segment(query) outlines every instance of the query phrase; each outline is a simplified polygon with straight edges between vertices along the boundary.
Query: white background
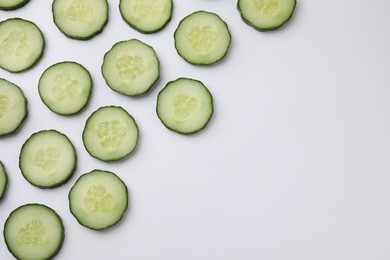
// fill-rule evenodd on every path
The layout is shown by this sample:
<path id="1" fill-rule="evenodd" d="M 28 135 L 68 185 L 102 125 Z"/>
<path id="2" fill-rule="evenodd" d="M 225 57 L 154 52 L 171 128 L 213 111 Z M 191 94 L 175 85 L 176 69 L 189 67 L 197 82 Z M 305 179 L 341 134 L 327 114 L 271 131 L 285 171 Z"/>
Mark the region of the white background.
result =
<path id="1" fill-rule="evenodd" d="M 390 260 L 390 12 L 390 0 L 299 0 L 294 16 L 289 24 L 277 31 L 264 33 L 254 30 L 241 20 L 234 0 L 175 0 L 172 20 L 161 32 L 148 35 L 138 33 L 121 19 L 117 1 L 109 0 L 109 22 L 101 34 L 88 41 L 69 40 L 53 25 L 50 0 L 32 0 L 27 6 L 15 11 L 0 11 L 0 18 L 20 17 L 36 22 L 46 37 L 46 49 L 42 60 L 31 70 L 16 75 L 0 69 L 0 76 L 17 84 L 24 90 L 29 102 L 29 115 L 21 130 L 15 135 L 0 139 L 0 159 L 8 170 L 9 182 L 7 195 L 0 203 L 0 232 L 9 213 L 17 207 L 26 203 L 43 203 L 53 208 L 63 219 L 66 231 L 64 244 L 56 259 L 219 260 L 253 259 L 272 260 Z M 128 186 L 130 193 L 130 207 L 119 225 L 103 232 L 93 231 L 79 225 L 68 209 L 68 191 L 79 176 L 94 169 L 110 170 L 118 174 Z M 57 129 L 69 137 L 77 148 L 78 166 L 73 178 L 63 186 L 50 190 L 43 190 L 32 186 L 23 178 L 18 167 L 18 158 L 21 146 L 32 133 L 45 129 Z M 116 41 L 137 38 L 154 47 L 161 62 L 161 79 L 148 95 L 136 98 L 127 97 L 108 89 L 99 70 L 105 53 Z M 213 94 L 216 112 L 206 130 L 194 136 L 184 136 L 170 131 L 161 124 L 155 113 L 156 96 L 167 82 L 183 76 L 201 80 Z M 81 135 L 86 119 L 97 108 L 106 105 L 120 105 L 133 115 L 140 127 L 140 143 L 134 154 L 121 162 L 105 163 L 92 158 L 83 147 Z M 217 65 L 206 67 L 193 66 L 185 62 L 174 50 L 173 34 L 180 20 L 197 9 L 215 12 L 227 22 L 232 35 L 232 43 L 227 57 Z M 89 106 L 78 116 L 64 117 L 51 113 L 38 97 L 37 85 L 40 75 L 50 65 L 65 60 L 78 61 L 91 72 L 95 84 Z M 0 259 L 13 259 L 0 235 Z"/>

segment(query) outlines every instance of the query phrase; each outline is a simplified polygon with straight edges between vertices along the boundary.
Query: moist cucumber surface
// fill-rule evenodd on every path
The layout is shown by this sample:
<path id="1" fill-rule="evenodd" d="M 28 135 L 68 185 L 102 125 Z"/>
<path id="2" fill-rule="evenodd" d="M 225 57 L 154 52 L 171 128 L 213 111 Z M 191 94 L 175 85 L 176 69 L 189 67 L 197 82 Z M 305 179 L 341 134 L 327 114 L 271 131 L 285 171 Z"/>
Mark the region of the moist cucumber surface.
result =
<path id="1" fill-rule="evenodd" d="M 192 64 L 203 65 L 209 65 L 217 62 L 224 58 L 228 52 L 231 41 L 231 35 L 227 25 L 217 14 L 211 12 L 201 11 L 197 11 L 187 16 L 181 20 L 174 34 L 175 47 L 178 53 L 183 59 Z"/>
<path id="2" fill-rule="evenodd" d="M 120 0 L 119 8 L 121 14 L 123 18 L 130 26 L 139 31 L 143 33 L 151 33 L 156 32 L 164 28 L 166 24 L 170 21 L 172 14 L 173 4 L 172 0 Z"/>
<path id="3" fill-rule="evenodd" d="M 143 94 L 147 92 L 152 88 L 159 78 L 160 70 L 159 60 L 153 48 L 150 46 L 136 39 L 130 39 L 132 40 L 122 41 L 117 43 L 105 54 L 102 66 L 102 74 L 108 86 L 115 91 L 130 96 L 134 96 Z"/>
<path id="4" fill-rule="evenodd" d="M 193 134 L 205 128 L 211 119 L 213 112 L 213 99 L 211 94 L 202 82 L 194 79 L 186 78 L 180 78 L 170 82 L 159 92 L 157 100 L 157 114 L 162 123 L 170 130 L 183 134 Z"/>
<path id="5" fill-rule="evenodd" d="M 61 32 L 62 31 L 67 37 L 75 39 L 84 40 L 90 39 L 101 32 L 104 28 L 108 21 L 108 4 L 107 0 L 54 0 L 52 6 L 53 21 Z"/>
<path id="6" fill-rule="evenodd" d="M 107 106 L 100 108 L 91 114 L 85 125 L 82 137 L 84 145 L 87 151 L 91 156 L 103 161 L 115 161 L 120 160 L 130 155 L 137 146 L 139 133 L 138 127 L 133 117 L 124 109 L 118 106 Z"/>
<path id="7" fill-rule="evenodd" d="M 10 72 L 21 72 L 30 68 L 38 62 L 43 55 L 45 43 L 44 36 L 40 30 L 33 22 L 19 18 L 11 18 L 0 22 L 0 67 Z"/>
<path id="8" fill-rule="evenodd" d="M 260 31 L 265 31 L 276 30 L 289 21 L 292 16 L 295 9 L 296 4 L 296 0 L 238 0 L 237 6 L 243 20 L 248 24 L 254 28 Z"/>
<path id="9" fill-rule="evenodd" d="M 12 211 L 5 222 L 3 233 L 6 245 L 11 254 L 16 258 L 26 260 L 49 259 L 53 258 L 61 249 L 64 239 L 64 227 L 61 218 L 53 209 L 41 204 L 25 204 Z"/>
<path id="10" fill-rule="evenodd" d="M 70 210 L 71 212 L 80 224 L 91 229 L 98 230 L 106 229 L 115 225 L 121 220 L 127 209 L 128 205 L 128 191 L 124 182 L 115 174 L 108 171 L 94 170 L 81 176 L 76 182 L 71 189 L 68 197 Z"/>
<path id="11" fill-rule="evenodd" d="M 8 181 L 7 174 L 5 169 L 4 166 L 0 160 L 0 202 L 3 197 L 5 193 L 7 187 Z"/>
<path id="12" fill-rule="evenodd" d="M 16 132 L 21 126 L 28 114 L 27 104 L 27 100 L 22 90 L 16 85 L 4 79 L 0 79 L 0 137 L 6 135 Z"/>
<path id="13" fill-rule="evenodd" d="M 45 105 L 52 111 L 58 114 L 65 115 L 73 115 L 78 113 L 88 104 L 92 89 L 92 79 L 89 72 L 81 65 L 75 62 L 65 61 L 53 65 L 46 69 L 40 78 L 38 86 L 39 94 Z"/>
<path id="14" fill-rule="evenodd" d="M 68 181 L 71 177 L 76 168 L 77 160 L 76 153 L 73 145 L 67 136 L 55 130 L 42 130 L 31 135 L 23 145 L 20 153 L 19 162 L 20 169 L 25 179 L 34 186 L 41 188 L 53 188 L 61 185 Z"/>
<path id="15" fill-rule="evenodd" d="M 28 0 L 0 0 L 0 10 L 13 10 L 19 8 L 23 6 L 30 1 Z"/>

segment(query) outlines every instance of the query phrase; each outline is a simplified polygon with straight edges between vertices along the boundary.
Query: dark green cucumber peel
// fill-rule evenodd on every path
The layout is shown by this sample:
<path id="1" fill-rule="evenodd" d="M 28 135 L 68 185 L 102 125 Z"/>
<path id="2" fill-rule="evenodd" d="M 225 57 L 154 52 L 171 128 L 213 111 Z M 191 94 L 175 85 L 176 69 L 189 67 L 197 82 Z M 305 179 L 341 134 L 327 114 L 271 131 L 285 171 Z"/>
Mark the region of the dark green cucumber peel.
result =
<path id="1" fill-rule="evenodd" d="M 1 176 L 0 177 L 1 178 L 5 179 L 4 180 L 3 188 L 0 187 L 0 202 L 5 196 L 8 184 L 8 178 L 6 170 L 4 166 L 0 160 L 0 175 L 3 175 Z"/>
<path id="2" fill-rule="evenodd" d="M 11 6 L 1 6 L 1 3 L 0 6 L 0 10 L 7 11 L 11 11 L 22 7 L 27 4 L 30 0 L 25 0 L 23 1 L 18 4 Z"/>

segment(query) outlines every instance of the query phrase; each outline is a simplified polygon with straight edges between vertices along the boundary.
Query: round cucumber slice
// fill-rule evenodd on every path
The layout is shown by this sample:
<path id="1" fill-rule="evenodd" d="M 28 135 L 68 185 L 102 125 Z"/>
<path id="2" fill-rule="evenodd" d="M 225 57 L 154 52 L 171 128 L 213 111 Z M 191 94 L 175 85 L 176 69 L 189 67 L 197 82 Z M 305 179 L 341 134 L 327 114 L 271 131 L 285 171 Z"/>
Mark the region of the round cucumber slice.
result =
<path id="1" fill-rule="evenodd" d="M 44 104 L 52 111 L 61 115 L 73 115 L 78 113 L 88 104 L 92 89 L 92 79 L 88 70 L 81 65 L 75 62 L 65 61 L 53 65 L 46 69 L 40 78 L 38 86 L 39 94 Z"/>
<path id="2" fill-rule="evenodd" d="M 30 68 L 39 61 L 43 54 L 45 43 L 44 37 L 41 31 L 33 22 L 18 18 L 11 18 L 0 22 L 0 67 L 10 72 L 21 72 Z"/>
<path id="3" fill-rule="evenodd" d="M 107 106 L 100 108 L 91 114 L 85 125 L 82 137 L 84 146 L 89 154 L 93 157 L 103 161 L 118 161 L 130 155 L 137 146 L 139 133 L 138 127 L 134 119 L 126 110 L 121 107 L 115 106 Z"/>
<path id="4" fill-rule="evenodd" d="M 227 25 L 217 14 L 204 11 L 197 11 L 187 16 L 181 20 L 174 34 L 175 47 L 178 53 L 183 59 L 192 64 L 201 65 L 208 65 L 216 63 L 224 58 L 228 52 L 231 41 L 231 35 Z"/>
<path id="5" fill-rule="evenodd" d="M 183 134 L 193 134 L 205 128 L 211 119 L 213 112 L 213 99 L 211 94 L 202 82 L 194 79 L 184 78 L 180 78 L 170 82 L 159 92 L 157 100 L 157 114 L 162 123 L 170 130 Z"/>
<path id="6" fill-rule="evenodd" d="M 115 174 L 108 171 L 94 170 L 81 176 L 72 187 L 68 195 L 70 211 L 80 224 L 88 228 L 95 230 L 101 230 L 106 229 L 115 225 L 121 220 L 128 207 L 128 192 L 127 187 L 123 181 Z"/>
<path id="7" fill-rule="evenodd" d="M 0 202 L 3 197 L 5 193 L 7 187 L 8 181 L 7 174 L 5 169 L 1 161 L 0 162 Z"/>
<path id="8" fill-rule="evenodd" d="M 28 114 L 27 105 L 27 100 L 22 90 L 16 85 L 4 79 L 0 79 L 0 137 L 3 136 L 8 135 L 17 131 L 25 120 Z"/>
<path id="9" fill-rule="evenodd" d="M 102 74 L 108 86 L 115 91 L 130 96 L 134 96 L 143 94 L 147 92 L 152 88 L 159 78 L 160 70 L 159 61 L 153 48 L 150 46 L 136 39 L 132 39 L 126 41 L 118 42 L 105 54 L 102 66 Z"/>
<path id="10" fill-rule="evenodd" d="M 52 6 L 53 19 L 58 29 L 68 37 L 74 39 L 83 40 L 87 40 L 102 32 L 108 21 L 108 4 L 107 0 L 54 0 Z"/>
<path id="11" fill-rule="evenodd" d="M 20 153 L 19 162 L 19 166 L 24 177 L 28 182 L 37 187 L 42 188 L 52 188 L 57 187 L 67 182 L 71 177 L 76 169 L 77 161 L 75 149 L 68 137 L 61 133 L 55 130 L 42 130 L 31 135 L 23 145 Z"/>
<path id="12" fill-rule="evenodd" d="M 4 11 L 10 10 L 14 10 L 20 8 L 29 2 L 29 0 L 0 0 L 0 10 L 6 10 Z"/>
<path id="13" fill-rule="evenodd" d="M 243 20 L 248 24 L 254 28 L 260 31 L 266 31 L 275 30 L 279 28 L 289 21 L 292 16 L 295 9 L 296 4 L 296 0 L 238 0 L 237 6 Z"/>
<path id="14" fill-rule="evenodd" d="M 172 0 L 120 0 L 119 8 L 123 19 L 132 27 L 138 31 L 142 33 L 153 33 L 158 31 L 165 27 L 166 24 L 170 21 L 172 14 L 173 4 Z"/>
<path id="15" fill-rule="evenodd" d="M 8 249 L 13 256 L 18 259 L 34 260 L 39 259 L 52 259 L 61 249 L 64 239 L 64 227 L 61 218 L 53 209 L 41 204 L 25 204 L 12 211 L 5 222 L 3 234 Z"/>

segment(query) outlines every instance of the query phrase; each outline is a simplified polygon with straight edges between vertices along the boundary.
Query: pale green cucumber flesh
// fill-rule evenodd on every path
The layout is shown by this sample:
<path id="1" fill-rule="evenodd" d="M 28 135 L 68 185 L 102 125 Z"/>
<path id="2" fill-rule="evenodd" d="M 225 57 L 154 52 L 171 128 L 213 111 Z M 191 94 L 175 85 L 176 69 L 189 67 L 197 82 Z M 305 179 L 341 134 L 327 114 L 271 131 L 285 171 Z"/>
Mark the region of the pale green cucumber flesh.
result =
<path id="1" fill-rule="evenodd" d="M 102 161 L 118 161 L 130 155 L 136 148 L 138 141 L 139 130 L 135 120 L 126 110 L 121 107 L 115 106 L 108 106 L 100 108 L 91 114 L 86 123 L 84 128 L 82 137 L 84 146 L 89 154 L 93 157 Z"/>
<path id="2" fill-rule="evenodd" d="M 28 114 L 27 104 L 27 100 L 22 90 L 16 85 L 4 79 L 0 79 L 0 137 L 14 133 L 20 128 L 22 124 L 25 120 Z"/>
<path id="3" fill-rule="evenodd" d="M 22 72 L 32 67 L 39 61 L 43 54 L 45 43 L 44 36 L 40 30 L 33 22 L 19 18 L 11 18 L 0 22 L 0 67 L 10 72 Z"/>
<path id="4" fill-rule="evenodd" d="M 175 47 L 178 53 L 183 59 L 192 64 L 201 65 L 210 65 L 216 63 L 221 60 L 227 55 L 231 41 L 231 35 L 227 25 L 217 14 L 204 11 L 197 11 L 187 16 L 181 20 L 174 34 Z"/>
<path id="5" fill-rule="evenodd" d="M 0 10 L 14 10 L 20 8 L 29 2 L 29 0 L 0 0 Z"/>
<path id="6" fill-rule="evenodd" d="M 81 176 L 76 182 L 71 189 L 68 196 L 70 211 L 80 224 L 88 228 L 95 230 L 101 230 L 106 229 L 115 225 L 123 218 L 128 206 L 128 192 L 127 187 L 123 181 L 115 174 L 111 172 L 99 170 L 94 170 Z"/>
<path id="7" fill-rule="evenodd" d="M 296 0 L 238 0 L 237 6 L 243 20 L 248 24 L 254 28 L 260 31 L 269 31 L 278 29 L 290 20 L 294 12 L 296 5 Z"/>
<path id="8" fill-rule="evenodd" d="M 3 164 L 0 161 L 0 201 L 4 196 L 7 188 L 8 180 L 7 174 Z"/>
<path id="9" fill-rule="evenodd" d="M 64 239 L 64 227 L 61 218 L 53 209 L 41 204 L 26 204 L 19 207 L 10 213 L 5 223 L 3 232 L 6 245 L 11 254 L 18 259 L 30 260 L 43 259 L 52 259 L 61 249 Z"/>
<path id="10" fill-rule="evenodd" d="M 38 86 L 39 94 L 44 104 L 52 111 L 58 114 L 65 115 L 73 115 L 78 113 L 85 108 L 89 100 L 92 89 L 92 79 L 88 70 L 78 63 L 66 61 L 55 64 L 46 69 L 40 78 Z"/>
<path id="11" fill-rule="evenodd" d="M 180 78 L 170 82 L 159 92 L 157 100 L 157 114 L 162 123 L 170 130 L 183 134 L 193 134 L 205 128 L 211 119 L 213 112 L 213 99 L 211 94 L 201 81 L 185 78 Z"/>
<path id="12" fill-rule="evenodd" d="M 19 157 L 19 167 L 25 179 L 34 186 L 41 188 L 52 188 L 57 187 L 67 182 L 71 177 L 76 169 L 77 161 L 76 151 L 72 143 L 66 135 L 55 130 L 42 130 L 31 135 L 23 145 Z"/>
<path id="13" fill-rule="evenodd" d="M 159 60 L 153 48 L 150 46 L 136 39 L 130 39 L 132 40 L 122 41 L 117 43 L 105 54 L 102 66 L 102 74 L 107 84 L 111 89 L 124 95 L 133 96 L 144 94 L 152 88 L 159 79 L 160 69 Z"/>
<path id="14" fill-rule="evenodd" d="M 164 28 L 166 24 L 170 21 L 172 15 L 173 5 L 172 0 L 120 0 L 119 8 L 123 19 L 132 27 L 138 31 L 142 33 L 153 33 L 158 31 Z"/>
<path id="15" fill-rule="evenodd" d="M 52 13 L 54 22 L 60 31 L 70 38 L 82 40 L 87 40 L 102 32 L 108 21 L 108 4 L 107 0 L 54 0 L 52 6 Z"/>

